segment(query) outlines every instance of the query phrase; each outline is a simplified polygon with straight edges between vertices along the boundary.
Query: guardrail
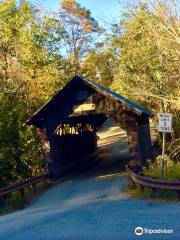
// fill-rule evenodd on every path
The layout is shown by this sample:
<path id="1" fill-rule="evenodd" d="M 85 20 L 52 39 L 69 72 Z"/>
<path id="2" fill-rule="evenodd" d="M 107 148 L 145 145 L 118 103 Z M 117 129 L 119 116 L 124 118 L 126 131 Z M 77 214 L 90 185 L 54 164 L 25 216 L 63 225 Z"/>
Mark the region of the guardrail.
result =
<path id="1" fill-rule="evenodd" d="M 127 172 L 130 177 L 134 183 L 139 184 L 143 190 L 144 187 L 148 187 L 152 189 L 153 190 L 159 189 L 166 190 L 176 191 L 178 199 L 180 199 L 180 180 L 162 180 L 150 177 L 144 176 L 137 174 L 131 169 L 128 166 L 127 168 Z"/>
<path id="2" fill-rule="evenodd" d="M 2 206 L 3 208 L 7 208 L 8 206 L 8 198 L 12 193 L 20 191 L 21 196 L 22 200 L 22 206 L 24 206 L 25 200 L 25 188 L 28 187 L 32 186 L 33 194 L 36 194 L 37 190 L 36 185 L 42 181 L 47 179 L 48 175 L 46 174 L 44 174 L 39 176 L 33 177 L 31 179 L 11 185 L 1 188 L 0 189 L 0 197 L 2 200 Z"/>

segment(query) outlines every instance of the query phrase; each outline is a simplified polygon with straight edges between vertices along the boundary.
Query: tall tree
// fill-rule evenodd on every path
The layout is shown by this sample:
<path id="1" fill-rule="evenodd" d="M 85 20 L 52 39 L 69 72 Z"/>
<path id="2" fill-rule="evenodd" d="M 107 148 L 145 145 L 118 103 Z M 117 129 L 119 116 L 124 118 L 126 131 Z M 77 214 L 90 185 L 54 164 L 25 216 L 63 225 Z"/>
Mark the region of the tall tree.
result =
<path id="1" fill-rule="evenodd" d="M 25 128 L 24 124 L 28 117 L 54 92 L 56 82 L 60 75 L 57 66 L 58 64 L 54 56 L 50 51 L 52 48 L 49 43 L 49 39 L 52 35 L 52 25 L 45 19 L 40 16 L 38 10 L 27 1 L 23 1 L 19 4 L 14 0 L 0 1 L 0 100 L 1 104 L 0 111 L 0 173 L 3 183 L 12 182 L 32 174 L 36 174 L 41 171 L 44 164 L 40 156 L 39 146 L 37 140 L 36 134 L 34 130 Z M 52 37 L 52 42 L 54 41 Z"/>
<path id="2" fill-rule="evenodd" d="M 180 78 L 180 71 L 179 66 L 180 62 L 179 53 L 179 49 L 180 25 L 178 15 L 173 12 L 173 8 L 165 1 L 154 1 L 154 4 L 150 6 L 147 4 L 142 4 L 127 13 L 121 22 L 115 30 L 112 40 L 112 44 L 115 50 L 119 53 L 117 57 L 118 65 L 118 69 L 115 75 L 115 80 L 112 85 L 112 89 L 125 93 L 128 97 L 140 102 L 151 108 L 156 114 L 160 111 L 165 111 L 173 113 L 173 145 L 174 147 L 176 142 L 176 150 L 172 150 L 176 153 L 180 150 L 178 146 L 180 139 L 179 123 L 180 109 L 179 100 Z"/>
<path id="3" fill-rule="evenodd" d="M 121 23 L 122 29 L 120 35 L 114 38 L 113 39 L 113 44 L 115 48 L 119 50 L 119 70 L 116 78 L 120 85 L 127 89 L 129 95 L 133 95 L 145 99 L 151 99 L 151 102 L 155 101 L 160 103 L 161 109 L 163 112 L 170 102 L 176 102 L 177 96 L 177 90 L 179 86 L 179 79 L 178 56 L 175 50 L 178 50 L 178 45 L 165 41 L 167 33 L 164 32 L 163 24 L 159 15 L 155 12 L 149 11 L 147 7 L 143 5 L 140 5 L 139 9 L 130 16 L 129 16 Z M 159 29 L 158 36 L 154 31 Z"/>
<path id="4" fill-rule="evenodd" d="M 61 3 L 61 8 L 59 14 L 59 18 L 60 24 L 63 28 L 63 44 L 67 59 L 76 73 L 81 72 L 80 63 L 85 55 L 89 49 L 94 47 L 93 45 L 97 39 L 102 30 L 99 26 L 97 22 L 91 15 L 90 11 L 84 7 L 82 7 L 74 0 L 63 0 Z"/>

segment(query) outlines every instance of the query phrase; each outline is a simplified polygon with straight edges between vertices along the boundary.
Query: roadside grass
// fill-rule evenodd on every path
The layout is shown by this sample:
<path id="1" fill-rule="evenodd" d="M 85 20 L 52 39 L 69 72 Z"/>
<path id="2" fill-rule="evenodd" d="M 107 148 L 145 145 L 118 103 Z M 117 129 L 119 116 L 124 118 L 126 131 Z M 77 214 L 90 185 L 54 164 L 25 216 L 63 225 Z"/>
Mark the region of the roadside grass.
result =
<path id="1" fill-rule="evenodd" d="M 15 192 L 13 193 L 8 197 L 7 204 L 8 207 L 7 208 L 3 208 L 2 205 L 2 199 L 0 199 L 0 215 L 11 213 L 17 210 L 18 210 L 22 209 L 26 207 L 41 195 L 50 185 L 48 181 L 44 181 L 39 183 L 36 185 L 36 192 L 35 194 L 32 188 L 33 187 L 25 188 L 25 197 L 24 202 L 21 196 L 20 192 Z"/>
<path id="2" fill-rule="evenodd" d="M 165 159 L 165 170 L 164 179 L 167 180 L 180 180 L 180 161 L 176 161 L 171 159 L 166 156 Z M 161 178 L 162 161 L 160 156 L 158 157 L 157 157 L 156 161 L 153 162 L 149 161 L 147 162 L 147 166 L 145 170 L 144 169 L 144 174 L 148 176 L 159 178 Z"/>
<path id="3" fill-rule="evenodd" d="M 176 191 L 158 189 L 154 190 L 150 188 L 146 187 L 143 187 L 143 188 L 139 185 L 134 183 L 128 175 L 127 182 L 127 190 L 131 195 L 132 196 L 136 198 L 151 199 L 176 201 L 178 200 Z M 164 179 L 167 180 L 180 180 L 180 162 L 172 160 L 167 157 L 165 159 L 165 172 Z M 162 166 L 161 157 L 157 157 L 156 161 L 152 162 L 150 161 L 147 162 L 147 166 L 144 170 L 144 175 L 146 176 L 150 176 L 159 179 L 161 179 L 161 172 Z"/>
<path id="4" fill-rule="evenodd" d="M 145 186 L 142 190 L 141 186 L 133 183 L 129 176 L 127 178 L 127 190 L 130 195 L 135 198 L 147 199 L 151 200 L 155 200 L 178 201 L 177 196 L 175 191 L 163 190 L 157 190 L 155 191 L 150 188 L 146 187 Z"/>

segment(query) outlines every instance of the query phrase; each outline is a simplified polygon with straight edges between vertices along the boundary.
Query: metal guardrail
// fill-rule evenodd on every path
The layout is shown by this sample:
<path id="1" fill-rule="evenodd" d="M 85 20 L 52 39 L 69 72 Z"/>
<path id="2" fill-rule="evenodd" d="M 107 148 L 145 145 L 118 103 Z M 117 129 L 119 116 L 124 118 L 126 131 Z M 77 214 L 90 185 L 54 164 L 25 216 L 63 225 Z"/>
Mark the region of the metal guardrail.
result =
<path id="1" fill-rule="evenodd" d="M 35 194 L 37 190 L 36 188 L 36 184 L 40 183 L 43 180 L 47 179 L 48 175 L 46 174 L 44 174 L 39 176 L 33 177 L 31 179 L 11 185 L 1 188 L 0 189 L 0 197 L 2 200 L 2 206 L 3 208 L 7 208 L 8 206 L 8 198 L 12 193 L 20 191 L 20 192 L 22 199 L 22 205 L 24 205 L 24 203 L 25 191 L 24 191 L 26 187 L 28 187 L 32 186 L 33 190 L 34 195 Z"/>
<path id="2" fill-rule="evenodd" d="M 150 177 L 144 176 L 137 174 L 131 169 L 128 166 L 127 168 L 127 172 L 128 174 L 131 178 L 134 183 L 138 184 L 143 187 L 148 187 L 153 189 L 154 190 L 158 189 L 167 190 L 176 191 L 177 193 L 177 197 L 180 198 L 180 180 L 163 180 L 157 179 Z"/>

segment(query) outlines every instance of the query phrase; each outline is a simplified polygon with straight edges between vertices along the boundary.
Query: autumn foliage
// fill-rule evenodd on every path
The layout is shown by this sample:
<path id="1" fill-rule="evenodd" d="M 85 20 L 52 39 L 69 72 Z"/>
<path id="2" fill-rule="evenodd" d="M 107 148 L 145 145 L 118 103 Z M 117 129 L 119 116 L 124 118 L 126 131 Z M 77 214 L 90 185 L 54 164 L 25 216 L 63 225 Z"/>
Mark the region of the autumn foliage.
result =
<path id="1" fill-rule="evenodd" d="M 147 0 L 145 4 L 138 4 L 136 0 L 133 8 L 128 8 L 118 21 L 105 31 L 92 16 L 90 11 L 73 0 L 63 0 L 54 15 L 42 14 L 37 6 L 33 6 L 31 2 L 25 1 L 6 0 L 0 2 L 0 124 L 0 185 L 5 185 L 27 177 L 41 173 L 46 170 L 46 163 L 40 154 L 40 148 L 35 129 L 31 128 L 26 128 L 24 124 L 29 117 L 56 92 L 64 86 L 71 77 L 78 73 L 137 102 L 153 111 L 155 115 L 162 110 L 173 114 L 173 132 L 171 136 L 171 141 L 168 145 L 167 152 L 172 158 L 178 160 L 180 153 L 180 46 L 180 26 L 178 8 L 173 0 L 153 0 L 151 6 Z M 161 136 L 158 134 L 158 140 L 161 145 Z"/>

